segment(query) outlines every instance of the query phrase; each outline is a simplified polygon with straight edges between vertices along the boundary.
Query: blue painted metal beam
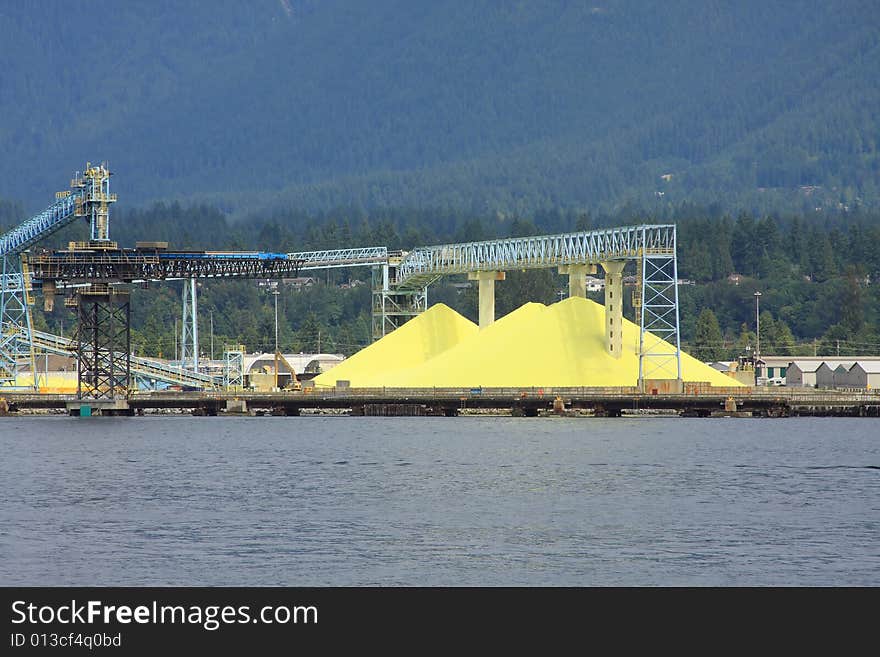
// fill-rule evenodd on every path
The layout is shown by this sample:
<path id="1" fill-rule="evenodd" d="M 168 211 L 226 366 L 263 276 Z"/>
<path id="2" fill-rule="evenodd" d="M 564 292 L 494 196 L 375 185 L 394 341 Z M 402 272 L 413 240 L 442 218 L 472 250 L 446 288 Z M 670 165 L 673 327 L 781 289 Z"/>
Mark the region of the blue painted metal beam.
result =
<path id="1" fill-rule="evenodd" d="M 0 236 L 0 256 L 7 256 L 19 254 L 31 246 L 72 222 L 76 218 L 75 209 L 76 199 L 80 197 L 80 191 L 60 198 L 47 209 Z"/>

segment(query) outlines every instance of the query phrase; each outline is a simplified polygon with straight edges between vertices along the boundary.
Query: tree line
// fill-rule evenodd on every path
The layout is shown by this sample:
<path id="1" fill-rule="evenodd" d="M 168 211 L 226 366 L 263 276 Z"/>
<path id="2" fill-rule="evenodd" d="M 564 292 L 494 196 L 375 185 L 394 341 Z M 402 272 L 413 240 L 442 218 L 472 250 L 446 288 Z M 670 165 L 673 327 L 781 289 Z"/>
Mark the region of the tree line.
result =
<path id="1" fill-rule="evenodd" d="M 160 203 L 146 208 L 113 212 L 110 234 L 123 246 L 133 246 L 137 240 L 167 240 L 172 248 L 289 251 L 383 245 L 393 250 L 423 245 L 572 231 L 640 223 L 675 223 L 678 237 L 682 341 L 685 347 L 702 360 L 729 359 L 756 345 L 757 330 L 755 292 L 759 290 L 761 353 L 839 355 L 880 354 L 880 215 L 867 210 L 829 215 L 728 215 L 717 206 L 685 204 L 651 215 L 628 208 L 601 214 L 554 207 L 525 216 L 477 215 L 459 210 L 391 209 L 372 212 L 348 208 L 312 214 L 290 210 L 243 222 L 234 222 L 213 206 Z M 351 354 L 371 342 L 371 271 L 367 268 L 309 272 L 313 285 L 282 287 L 278 302 L 279 345 L 287 352 L 320 351 Z M 226 344 L 245 344 L 250 351 L 274 349 L 275 299 L 256 281 L 200 281 L 201 351 L 209 356 L 212 335 L 216 357 Z M 180 281 L 133 289 L 133 346 L 139 354 L 168 357 L 174 356 L 181 312 Z M 549 304 L 565 296 L 566 279 L 550 269 L 508 273 L 507 280 L 497 286 L 496 312 L 501 316 L 530 300 Z M 464 277 L 447 277 L 429 288 L 429 301 L 445 303 L 475 321 L 477 312 L 476 289 L 466 287 Z M 48 314 L 36 305 L 34 313 L 37 328 L 70 334 L 73 319 L 60 303 Z M 39 247 L 59 247 L 88 237 L 86 224 L 76 223 L 61 231 Z M 0 202 L 0 217 L 7 228 L 18 221 L 18 206 Z M 624 310 L 633 318 L 629 295 Z"/>

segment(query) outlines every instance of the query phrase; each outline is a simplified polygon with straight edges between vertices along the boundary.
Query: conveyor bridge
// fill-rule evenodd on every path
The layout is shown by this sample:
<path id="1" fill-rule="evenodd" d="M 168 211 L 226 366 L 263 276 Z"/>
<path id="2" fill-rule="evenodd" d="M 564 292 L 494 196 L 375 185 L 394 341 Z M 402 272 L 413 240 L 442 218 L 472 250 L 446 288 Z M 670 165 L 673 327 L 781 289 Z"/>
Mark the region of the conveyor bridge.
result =
<path id="1" fill-rule="evenodd" d="M 171 384 L 199 388 L 214 388 L 219 387 L 218 382 L 215 378 L 209 375 L 183 369 L 157 360 L 131 355 L 130 358 L 132 374 L 143 379 L 159 381 Z M 33 335 L 33 341 L 34 347 L 48 353 L 66 356 L 76 356 L 78 345 L 77 341 L 70 338 L 34 330 Z"/>
<path id="2" fill-rule="evenodd" d="M 425 286 L 445 275 L 488 271 L 545 268 L 569 265 L 596 264 L 609 261 L 635 259 L 645 253 L 660 255 L 673 255 L 675 250 L 675 225 L 640 225 L 570 233 L 421 247 L 406 254 L 397 267 L 390 285 L 399 289 L 411 289 Z"/>

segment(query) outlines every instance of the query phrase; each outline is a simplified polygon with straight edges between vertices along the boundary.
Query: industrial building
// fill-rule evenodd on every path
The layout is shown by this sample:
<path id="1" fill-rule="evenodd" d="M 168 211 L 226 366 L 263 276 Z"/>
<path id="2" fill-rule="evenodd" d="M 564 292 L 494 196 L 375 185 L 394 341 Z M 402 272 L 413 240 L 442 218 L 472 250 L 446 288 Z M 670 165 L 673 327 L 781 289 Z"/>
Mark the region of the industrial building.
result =
<path id="1" fill-rule="evenodd" d="M 844 370 L 848 372 L 854 363 L 880 363 L 880 356 L 861 356 L 844 358 L 824 356 L 772 356 L 761 356 L 757 366 L 757 380 L 762 381 L 772 381 L 779 385 L 798 387 L 816 387 L 823 388 L 844 387 L 844 381 L 841 377 Z M 838 378 L 834 379 L 834 372 L 842 367 L 844 368 L 838 373 Z M 820 368 L 825 363 L 827 368 Z M 723 367 L 715 367 L 723 371 Z"/>
<path id="2" fill-rule="evenodd" d="M 840 388 L 854 388 L 877 389 L 880 384 L 880 357 L 852 357 L 848 359 L 833 359 L 813 357 L 814 358 L 798 358 L 790 362 L 786 374 L 786 385 L 790 387 L 809 387 L 829 389 Z"/>
<path id="3" fill-rule="evenodd" d="M 853 359 L 844 362 L 830 361 L 825 361 L 816 369 L 816 380 L 815 384 L 817 388 L 830 389 L 836 388 L 842 384 L 846 375 L 854 363 Z"/>
<path id="4" fill-rule="evenodd" d="M 834 372 L 840 366 L 847 368 L 851 367 L 854 362 L 852 358 L 846 360 L 836 359 L 804 359 L 798 358 L 789 364 L 786 374 L 786 385 L 793 387 L 812 387 L 831 388 L 835 387 Z"/>
<path id="5" fill-rule="evenodd" d="M 791 356 L 776 356 L 772 355 L 766 356 L 762 355 L 759 360 L 756 366 L 756 375 L 757 379 L 770 381 L 771 380 L 775 381 L 781 384 L 786 384 L 787 370 L 790 364 L 795 358 Z M 812 359 L 798 357 L 798 360 L 805 361 L 809 361 Z M 822 362 L 823 358 L 818 360 L 817 365 Z"/>
<path id="6" fill-rule="evenodd" d="M 816 387 L 817 379 L 817 371 L 824 361 L 812 360 L 796 360 L 789 363 L 786 373 L 786 385 L 792 387 Z"/>
<path id="7" fill-rule="evenodd" d="M 852 365 L 843 379 L 844 385 L 839 387 L 860 388 L 875 390 L 880 389 L 880 361 L 876 360 L 862 360 L 860 359 Z"/>

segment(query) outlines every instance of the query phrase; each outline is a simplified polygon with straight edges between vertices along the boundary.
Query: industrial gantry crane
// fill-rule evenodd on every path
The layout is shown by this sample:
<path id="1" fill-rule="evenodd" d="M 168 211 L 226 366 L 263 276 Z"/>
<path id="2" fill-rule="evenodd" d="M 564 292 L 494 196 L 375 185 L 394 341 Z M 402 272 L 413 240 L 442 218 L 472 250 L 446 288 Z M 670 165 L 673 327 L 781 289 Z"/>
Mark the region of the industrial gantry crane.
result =
<path id="1" fill-rule="evenodd" d="M 3 261 L 3 271 L 0 283 L 0 385 L 15 386 L 22 363 L 29 363 L 36 387 L 36 373 L 33 364 L 33 329 L 30 307 L 33 303 L 31 275 L 24 254 L 27 249 L 79 218 L 89 220 L 92 240 L 106 240 L 109 223 L 109 205 L 116 201 L 116 196 L 110 193 L 110 173 L 104 164 L 94 166 L 87 162 L 84 171 L 76 173 L 70 184 L 70 189 L 57 193 L 55 202 L 42 212 L 0 236 L 0 255 Z"/>
<path id="2" fill-rule="evenodd" d="M 0 374 L 5 382 L 13 382 L 23 359 L 33 360 L 34 343 L 73 351 L 77 358 L 78 398 L 111 399 L 127 396 L 131 388 L 132 358 L 130 351 L 130 283 L 201 278 L 272 278 L 297 275 L 301 262 L 283 253 L 216 251 L 169 251 L 166 243 L 146 242 L 136 244 L 134 248 L 123 248 L 109 239 L 109 205 L 117 200 L 109 190 L 110 170 L 103 164 L 96 167 L 89 165 L 71 181 L 71 191 L 61 192 L 50 208 L 0 237 L 0 252 L 5 260 L 2 287 L 2 341 L 0 347 Z M 63 290 L 66 295 L 65 305 L 73 309 L 77 317 L 75 337 L 64 346 L 47 334 L 34 334 L 30 311 L 34 286 L 43 292 L 45 309 L 52 310 L 56 293 Z M 90 240 L 71 244 L 68 249 L 25 253 L 27 249 L 77 218 L 86 218 L 90 224 Z M 137 367 L 150 370 L 147 360 L 142 358 Z"/>

